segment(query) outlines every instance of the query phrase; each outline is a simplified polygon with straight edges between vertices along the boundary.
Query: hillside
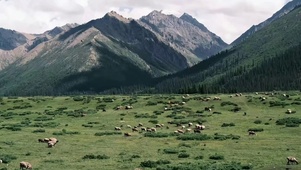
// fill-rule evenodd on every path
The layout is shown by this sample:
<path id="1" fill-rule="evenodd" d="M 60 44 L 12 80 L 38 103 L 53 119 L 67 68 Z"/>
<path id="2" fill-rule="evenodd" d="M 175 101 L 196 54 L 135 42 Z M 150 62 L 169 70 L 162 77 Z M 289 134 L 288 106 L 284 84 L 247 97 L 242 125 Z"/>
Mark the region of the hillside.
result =
<path id="1" fill-rule="evenodd" d="M 237 45 L 239 44 L 251 36 L 256 32 L 267 26 L 273 22 L 274 21 L 280 18 L 285 15 L 291 11 L 296 7 L 300 5 L 301 5 L 301 0 L 294 0 L 290 2 L 289 2 L 272 16 L 263 22 L 257 25 L 254 25 L 245 32 L 239 37 L 230 44 L 233 46 Z"/>
<path id="2" fill-rule="evenodd" d="M 0 73 L 0 94 L 5 95 L 43 95 L 77 93 L 91 93 L 100 92 L 108 89 L 129 86 L 142 86 L 152 84 L 152 78 L 159 77 L 177 72 L 189 67 L 199 61 L 198 57 L 193 58 L 182 54 L 160 36 L 145 27 L 138 21 L 124 17 L 113 11 L 108 13 L 102 18 L 91 21 L 82 25 L 67 25 L 67 29 L 57 27 L 40 35 L 35 35 L 28 44 L 21 46 L 26 51 L 17 60 L 3 69 Z"/>
<path id="3" fill-rule="evenodd" d="M 218 54 L 188 69 L 174 75 L 164 78 L 166 80 L 158 79 L 159 82 L 155 89 L 159 92 L 198 92 L 207 93 L 245 91 L 285 90 L 300 89 L 300 77 L 299 73 L 300 67 L 300 53 L 299 49 L 301 30 L 300 31 L 301 22 L 300 18 L 301 8 L 299 7 L 260 30 L 247 39 L 242 43 L 231 49 Z M 281 67 L 281 71 L 276 69 Z"/>

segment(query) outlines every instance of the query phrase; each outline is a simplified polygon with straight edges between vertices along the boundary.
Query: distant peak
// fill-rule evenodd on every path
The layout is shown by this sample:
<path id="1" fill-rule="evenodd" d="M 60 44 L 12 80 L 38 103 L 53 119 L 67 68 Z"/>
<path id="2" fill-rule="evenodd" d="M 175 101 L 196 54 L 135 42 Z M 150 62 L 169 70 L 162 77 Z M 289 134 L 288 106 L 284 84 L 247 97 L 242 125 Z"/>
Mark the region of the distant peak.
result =
<path id="1" fill-rule="evenodd" d="M 188 17 L 193 18 L 190 14 L 186 13 L 185 13 L 180 17 Z"/>
<path id="2" fill-rule="evenodd" d="M 123 17 L 123 16 L 119 14 L 115 11 L 112 11 L 108 13 L 107 12 L 106 16 L 113 17 L 119 20 L 127 23 L 131 21 L 133 19 Z"/>

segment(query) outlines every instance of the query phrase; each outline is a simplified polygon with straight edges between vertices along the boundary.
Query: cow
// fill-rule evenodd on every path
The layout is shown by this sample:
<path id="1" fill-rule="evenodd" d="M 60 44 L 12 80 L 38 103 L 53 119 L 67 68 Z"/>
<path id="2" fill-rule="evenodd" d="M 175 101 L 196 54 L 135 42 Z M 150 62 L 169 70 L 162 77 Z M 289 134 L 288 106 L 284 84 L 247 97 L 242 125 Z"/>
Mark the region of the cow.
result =
<path id="1" fill-rule="evenodd" d="M 249 135 L 255 135 L 257 134 L 253 131 L 248 131 Z"/>
<path id="2" fill-rule="evenodd" d="M 287 165 L 291 164 L 289 163 L 293 164 L 296 163 L 294 164 L 298 164 L 298 162 L 296 158 L 294 157 L 289 156 L 288 158 L 287 156 Z"/>
<path id="3" fill-rule="evenodd" d="M 28 162 L 23 161 L 21 162 L 20 163 L 20 170 L 27 169 L 32 169 L 32 165 Z"/>

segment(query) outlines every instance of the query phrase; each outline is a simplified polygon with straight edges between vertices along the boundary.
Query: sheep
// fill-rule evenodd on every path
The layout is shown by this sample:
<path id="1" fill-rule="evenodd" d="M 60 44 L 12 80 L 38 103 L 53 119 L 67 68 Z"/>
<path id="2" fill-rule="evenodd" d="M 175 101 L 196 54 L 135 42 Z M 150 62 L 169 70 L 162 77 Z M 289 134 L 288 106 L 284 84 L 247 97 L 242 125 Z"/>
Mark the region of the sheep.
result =
<path id="1" fill-rule="evenodd" d="M 180 129 L 176 130 L 180 133 L 184 133 L 184 131 Z"/>
<path id="2" fill-rule="evenodd" d="M 131 133 L 126 132 L 125 134 L 124 132 L 124 136 L 128 137 L 133 135 L 129 134 Z"/>
<path id="3" fill-rule="evenodd" d="M 185 129 L 185 126 L 183 125 L 180 127 L 183 129 Z"/>
<path id="4" fill-rule="evenodd" d="M 138 132 L 138 129 L 136 128 L 132 128 L 132 132 Z"/>
<path id="5" fill-rule="evenodd" d="M 119 127 L 115 127 L 115 130 L 120 131 L 122 129 Z"/>
<path id="6" fill-rule="evenodd" d="M 3 162 L 0 158 L 0 164 L 4 163 Z"/>
<path id="7" fill-rule="evenodd" d="M 221 98 L 219 97 L 214 97 L 213 101 L 214 100 L 221 100 Z"/>
<path id="8" fill-rule="evenodd" d="M 158 127 L 162 127 L 161 124 L 157 124 L 154 126 Z"/>
<path id="9" fill-rule="evenodd" d="M 291 164 L 289 163 L 295 164 L 293 163 L 298 164 L 298 162 L 296 158 L 294 157 L 289 156 L 288 158 L 287 156 L 287 165 Z"/>
<path id="10" fill-rule="evenodd" d="M 143 125 L 144 124 L 140 123 L 139 122 L 138 127 L 142 127 Z"/>
<path id="11" fill-rule="evenodd" d="M 253 131 L 248 131 L 249 135 L 255 135 L 257 134 Z"/>
<path id="12" fill-rule="evenodd" d="M 207 111 L 211 112 L 211 108 L 209 107 L 205 107 L 204 110 Z"/>
<path id="13" fill-rule="evenodd" d="M 38 139 L 38 142 L 44 143 L 45 142 L 44 139 Z"/>
<path id="14" fill-rule="evenodd" d="M 152 133 L 153 132 L 156 132 L 156 128 L 152 127 L 154 128 L 151 128 Z"/>
<path id="15" fill-rule="evenodd" d="M 145 127 L 141 127 L 141 131 L 146 131 L 146 128 Z"/>
<path id="16" fill-rule="evenodd" d="M 188 125 L 188 127 L 190 127 L 194 124 L 190 122 L 189 122 Z"/>
<path id="17" fill-rule="evenodd" d="M 292 113 L 292 110 L 291 109 L 287 109 L 287 112 L 285 113 L 290 114 Z"/>
<path id="18" fill-rule="evenodd" d="M 205 125 L 198 125 L 198 123 L 195 127 L 196 129 L 203 130 L 205 129 Z"/>
<path id="19" fill-rule="evenodd" d="M 49 149 L 50 148 L 54 147 L 56 143 L 52 141 L 49 141 L 48 144 Z"/>
<path id="20" fill-rule="evenodd" d="M 132 128 L 132 126 L 131 125 L 127 125 L 127 128 Z"/>
<path id="21" fill-rule="evenodd" d="M 201 130 L 199 129 L 194 129 L 194 133 L 201 133 Z"/>
<path id="22" fill-rule="evenodd" d="M 185 130 L 187 131 L 185 132 L 191 132 L 193 130 L 189 128 Z"/>
<path id="23" fill-rule="evenodd" d="M 133 106 L 128 105 L 124 108 L 127 109 L 133 109 Z"/>
<path id="24" fill-rule="evenodd" d="M 28 162 L 23 161 L 21 162 L 20 163 L 20 170 L 27 169 L 32 169 L 32 165 Z"/>
<path id="25" fill-rule="evenodd" d="M 50 138 L 49 137 L 49 141 L 51 141 L 55 143 L 59 142 L 57 138 L 52 138 L 54 137 Z"/>

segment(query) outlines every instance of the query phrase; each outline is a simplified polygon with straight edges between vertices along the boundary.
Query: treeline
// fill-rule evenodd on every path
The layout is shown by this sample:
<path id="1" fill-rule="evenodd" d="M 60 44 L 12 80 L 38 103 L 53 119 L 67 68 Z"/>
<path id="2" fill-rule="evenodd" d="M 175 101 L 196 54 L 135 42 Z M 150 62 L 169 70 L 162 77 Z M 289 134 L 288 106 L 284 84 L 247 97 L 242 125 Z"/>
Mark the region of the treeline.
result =
<path id="1" fill-rule="evenodd" d="M 285 90 L 301 90 L 301 43 L 297 46 L 289 49 L 282 54 L 275 54 L 275 57 L 269 58 L 264 58 L 260 64 L 256 64 L 252 63 L 248 65 L 242 65 L 235 68 L 220 75 L 222 76 L 210 81 L 205 81 L 205 79 L 210 79 L 210 74 L 209 77 L 201 77 L 207 74 L 203 72 L 199 78 L 197 74 L 189 75 L 170 79 L 158 84 L 156 87 L 156 91 L 162 93 L 166 92 L 179 93 L 226 93 L 247 92 L 262 91 Z"/>

